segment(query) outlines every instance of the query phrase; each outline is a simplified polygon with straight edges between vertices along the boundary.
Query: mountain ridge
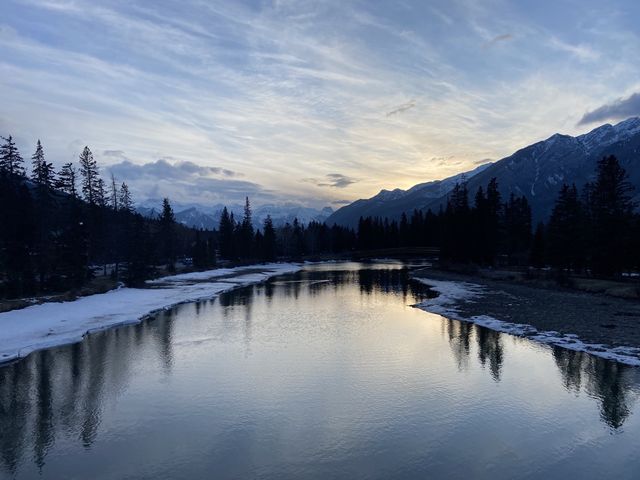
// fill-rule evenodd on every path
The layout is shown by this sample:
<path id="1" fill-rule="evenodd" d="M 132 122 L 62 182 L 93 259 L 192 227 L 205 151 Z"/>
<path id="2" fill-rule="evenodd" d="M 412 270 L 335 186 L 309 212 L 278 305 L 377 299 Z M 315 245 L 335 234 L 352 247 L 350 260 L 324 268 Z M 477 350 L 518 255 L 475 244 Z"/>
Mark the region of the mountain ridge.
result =
<path id="1" fill-rule="evenodd" d="M 608 154 L 615 154 L 629 175 L 629 179 L 636 188 L 636 200 L 640 200 L 640 117 L 632 117 L 613 125 L 607 123 L 578 136 L 556 133 L 545 139 L 519 149 L 511 155 L 492 163 L 482 165 L 473 170 L 440 180 L 418 184 L 392 198 L 383 192 L 395 192 L 399 190 L 384 190 L 369 199 L 360 199 L 337 210 L 325 221 L 330 225 L 334 224 L 355 227 L 360 217 L 373 216 L 397 219 L 404 213 L 410 214 L 414 209 L 436 211 L 445 205 L 447 196 L 457 181 L 464 178 L 467 182 L 471 197 L 480 185 L 485 187 L 491 178 L 496 177 L 503 200 L 512 194 L 525 196 L 531 204 L 535 222 L 548 218 L 562 183 L 575 183 L 579 188 L 594 177 L 597 160 Z M 434 197 L 433 193 L 440 188 L 441 194 Z"/>
<path id="2" fill-rule="evenodd" d="M 255 228 L 262 228 L 264 220 L 270 215 L 276 227 L 282 226 L 286 223 L 292 223 L 296 217 L 301 223 L 307 224 L 312 221 L 324 222 L 333 212 L 330 206 L 321 209 L 313 208 L 293 203 L 284 203 L 282 204 L 266 204 L 257 206 L 252 209 L 253 224 Z M 172 204 L 176 221 L 186 226 L 206 230 L 217 229 L 222 211 L 225 205 L 219 204 L 208 206 L 192 203 L 181 204 L 177 202 Z M 150 199 L 136 205 L 136 211 L 146 217 L 153 218 L 159 216 L 162 200 Z M 227 207 L 237 220 L 242 218 L 245 205 L 233 204 Z"/>

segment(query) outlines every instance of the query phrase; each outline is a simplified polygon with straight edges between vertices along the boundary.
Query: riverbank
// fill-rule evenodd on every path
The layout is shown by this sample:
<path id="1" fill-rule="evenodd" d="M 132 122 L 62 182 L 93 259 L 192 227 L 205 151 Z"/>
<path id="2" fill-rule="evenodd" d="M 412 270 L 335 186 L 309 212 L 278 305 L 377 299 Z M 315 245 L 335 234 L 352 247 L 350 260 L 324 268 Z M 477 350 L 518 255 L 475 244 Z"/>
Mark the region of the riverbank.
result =
<path id="1" fill-rule="evenodd" d="M 158 311 L 182 303 L 212 298 L 232 289 L 261 282 L 275 276 L 298 271 L 302 265 L 295 263 L 272 263 L 181 274 L 164 277 L 146 282 L 145 288 L 119 288 L 105 293 L 86 296 L 72 301 L 43 303 L 16 310 L 0 313 L 0 364 L 21 358 L 34 351 L 79 341 L 88 333 L 123 325 L 137 323 Z"/>
<path id="2" fill-rule="evenodd" d="M 539 287 L 510 282 L 506 280 L 495 280 L 476 275 L 468 275 L 427 268 L 413 272 L 413 277 L 432 288 L 440 294 L 437 298 L 416 305 L 426 311 L 477 324 L 499 331 L 530 338 L 539 342 L 587 352 L 605 358 L 632 365 L 640 365 L 640 302 L 603 294 Z"/>

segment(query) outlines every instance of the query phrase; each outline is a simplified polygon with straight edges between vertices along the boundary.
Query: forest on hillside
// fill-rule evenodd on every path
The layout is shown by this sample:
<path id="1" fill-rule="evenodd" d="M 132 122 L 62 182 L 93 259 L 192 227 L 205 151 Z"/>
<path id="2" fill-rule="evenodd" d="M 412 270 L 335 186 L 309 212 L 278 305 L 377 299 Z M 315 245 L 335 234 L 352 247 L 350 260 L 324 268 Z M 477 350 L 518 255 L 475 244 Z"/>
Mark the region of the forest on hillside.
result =
<path id="1" fill-rule="evenodd" d="M 268 216 L 260 229 L 253 228 L 250 200 L 246 199 L 243 218 L 237 219 L 224 208 L 218 229 L 211 231 L 189 228 L 176 222 L 169 199 L 164 199 L 160 216 L 148 219 L 137 213 L 126 179 L 104 179 L 89 147 L 85 147 L 75 163 L 65 163 L 57 173 L 46 157 L 41 141 L 37 141 L 29 168 L 10 135 L 4 139 L 0 152 L 0 296 L 8 298 L 78 289 L 99 275 L 134 286 L 161 272 L 174 272 L 177 264 L 196 269 L 210 268 L 219 263 L 232 264 L 348 254 L 352 252 L 407 247 L 431 247 L 439 249 L 441 261 L 462 264 L 552 267 L 558 271 L 610 276 L 640 268 L 640 219 L 631 200 L 632 187 L 626 179 L 626 173 L 614 156 L 604 157 L 598 164 L 595 180 L 580 191 L 573 185 L 563 185 L 549 221 L 533 226 L 531 210 L 526 197 L 513 195 L 502 200 L 495 178 L 473 193 L 472 202 L 465 182 L 457 184 L 449 196 L 446 207 L 437 212 L 416 210 L 402 215 L 399 221 L 382 218 L 360 218 L 357 230 L 316 222 L 305 225 L 296 220 L 276 228 Z"/>

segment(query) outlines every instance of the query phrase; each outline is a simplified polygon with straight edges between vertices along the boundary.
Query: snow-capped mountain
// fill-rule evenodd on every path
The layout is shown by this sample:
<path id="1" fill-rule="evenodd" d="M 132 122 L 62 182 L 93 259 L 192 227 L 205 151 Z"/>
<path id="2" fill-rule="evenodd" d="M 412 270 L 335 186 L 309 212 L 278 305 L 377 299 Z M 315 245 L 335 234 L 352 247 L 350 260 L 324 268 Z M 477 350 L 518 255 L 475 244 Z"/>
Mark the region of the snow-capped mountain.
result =
<path id="1" fill-rule="evenodd" d="M 496 176 L 503 199 L 512 193 L 526 196 L 532 205 L 534 220 L 545 220 L 550 213 L 562 183 L 574 183 L 580 188 L 587 182 L 594 179 L 597 161 L 605 155 L 614 154 L 629 174 L 629 180 L 636 188 L 636 200 L 640 200 L 640 118 L 632 117 L 615 125 L 605 124 L 585 134 L 574 137 L 567 135 L 555 134 L 547 139 L 518 150 L 513 154 L 494 163 L 485 165 L 464 174 L 471 197 L 480 186 L 484 186 Z M 375 216 L 399 218 L 402 213 L 419 209 L 436 211 L 446 203 L 446 197 L 461 176 L 455 176 L 444 180 L 417 185 L 406 191 L 398 190 L 388 191 L 384 190 L 370 199 L 359 200 L 338 210 L 326 221 L 330 224 L 355 226 L 360 216 Z"/>
<path id="2" fill-rule="evenodd" d="M 291 223 L 297 218 L 299 222 L 306 224 L 312 221 L 324 222 L 334 211 L 330 206 L 319 209 L 308 207 L 293 203 L 259 205 L 253 208 L 252 215 L 254 227 L 261 227 L 269 214 L 272 218 L 275 226 L 280 226 L 286 223 Z M 190 204 L 172 203 L 176 221 L 190 227 L 208 230 L 218 227 L 224 205 L 218 204 L 209 207 L 197 204 Z M 146 217 L 157 217 L 160 212 L 162 201 L 157 199 L 151 199 L 140 203 L 137 207 L 137 211 Z M 244 211 L 244 205 L 233 204 L 226 207 L 238 220 L 242 218 Z"/>

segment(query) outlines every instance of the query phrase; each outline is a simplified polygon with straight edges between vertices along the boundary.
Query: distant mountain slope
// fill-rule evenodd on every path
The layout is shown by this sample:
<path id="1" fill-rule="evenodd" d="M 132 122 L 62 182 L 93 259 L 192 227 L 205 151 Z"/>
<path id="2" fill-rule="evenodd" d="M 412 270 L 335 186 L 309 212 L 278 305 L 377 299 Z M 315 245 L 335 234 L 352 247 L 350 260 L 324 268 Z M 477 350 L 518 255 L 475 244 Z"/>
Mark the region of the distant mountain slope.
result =
<path id="1" fill-rule="evenodd" d="M 479 186 L 485 186 L 493 176 L 497 178 L 501 193 L 505 199 L 512 193 L 526 196 L 532 205 L 534 220 L 546 219 L 550 213 L 562 183 L 575 183 L 579 188 L 594 178 L 597 161 L 605 155 L 615 154 L 628 173 L 630 181 L 636 188 L 636 200 L 640 200 L 640 118 L 634 117 L 614 125 L 605 124 L 586 134 L 575 137 L 567 135 L 556 134 L 545 140 L 526 147 L 503 159 L 465 174 L 470 194 L 470 200 Z M 418 185 L 407 191 L 397 190 L 390 192 L 384 190 L 370 199 L 357 201 L 338 210 L 327 219 L 327 223 L 355 226 L 360 216 L 372 215 L 393 218 L 399 218 L 403 211 L 410 212 L 414 209 L 431 209 L 436 212 L 445 203 L 447 196 L 456 181 L 457 176 L 441 181 Z M 415 190 L 423 194 L 409 194 Z"/>
<path id="2" fill-rule="evenodd" d="M 288 222 L 292 224 L 295 218 L 302 223 L 307 224 L 312 221 L 324 222 L 334 211 L 329 207 L 325 207 L 321 210 L 292 203 L 283 204 L 270 204 L 254 207 L 252 214 L 254 226 L 261 228 L 267 215 L 271 215 L 275 226 L 281 226 Z M 172 203 L 176 221 L 190 227 L 208 230 L 218 227 L 223 205 L 216 205 L 209 207 L 197 204 L 188 204 Z M 162 201 L 152 199 L 141 203 L 137 207 L 137 211 L 144 216 L 151 218 L 159 216 Z M 243 217 L 244 205 L 232 204 L 228 207 L 238 221 Z"/>
<path id="3" fill-rule="evenodd" d="M 487 163 L 471 171 L 463 173 L 444 179 L 419 184 L 407 190 L 396 189 L 391 191 L 383 190 L 373 197 L 356 201 L 339 209 L 330 216 L 325 222 L 330 225 L 335 224 L 355 227 L 360 217 L 377 217 L 399 218 L 403 212 L 411 213 L 416 208 L 421 209 L 444 196 L 460 181 L 467 180 L 489 168 L 493 164 Z"/>

